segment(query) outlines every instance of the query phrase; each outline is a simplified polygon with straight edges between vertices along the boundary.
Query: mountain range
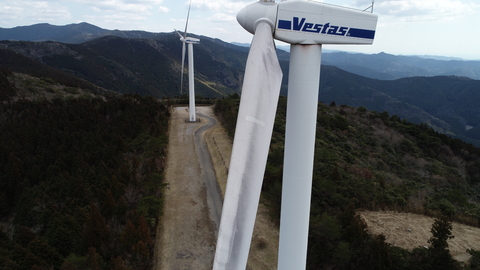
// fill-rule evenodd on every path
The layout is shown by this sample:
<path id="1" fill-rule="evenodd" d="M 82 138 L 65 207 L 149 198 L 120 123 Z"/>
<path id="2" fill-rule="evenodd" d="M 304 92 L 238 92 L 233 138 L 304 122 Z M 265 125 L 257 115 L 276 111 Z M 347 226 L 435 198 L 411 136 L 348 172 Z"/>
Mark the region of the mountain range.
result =
<path id="1" fill-rule="evenodd" d="M 480 61 L 468 61 L 460 59 L 450 58 L 438 56 L 412 56 L 394 55 L 385 53 L 373 54 L 350 53 L 346 52 L 325 50 L 321 60 L 324 65 L 332 65 L 355 74 L 371 78 L 385 80 L 391 80 L 405 77 L 422 76 L 446 76 L 451 75 L 468 77 L 474 79 L 480 80 Z M 21 26 L 13 28 L 0 28 L 0 40 L 35 41 L 54 41 L 63 43 L 76 44 L 83 43 L 100 37 L 109 36 L 115 36 L 125 38 L 132 38 L 149 39 L 162 37 L 166 33 L 156 33 L 141 31 L 107 30 L 85 22 L 75 24 L 71 24 L 63 26 L 56 26 L 45 23 L 28 26 Z M 235 43 L 231 43 L 239 48 L 249 46 L 249 44 Z M 282 51 L 289 51 L 289 47 L 284 46 L 277 47 Z"/>
<path id="2" fill-rule="evenodd" d="M 0 68 L 41 77 L 51 78 L 64 84 L 81 83 L 90 88 L 102 88 L 122 93 L 135 93 L 160 97 L 172 97 L 187 92 L 185 88 L 180 92 L 181 44 L 176 33 L 152 33 L 141 31 L 106 30 L 87 23 L 62 26 L 40 24 L 8 29 L 0 28 Z M 326 104 L 334 103 L 357 107 L 363 106 L 370 110 L 383 111 L 415 123 L 425 122 L 438 131 L 480 146 L 480 80 L 480 61 L 438 60 L 412 56 L 397 56 L 384 53 L 371 55 L 340 52 L 323 53 L 320 95 L 319 100 Z M 248 48 L 208 37 L 192 35 L 201 39 L 201 44 L 195 46 L 195 77 L 197 94 L 209 98 L 217 98 L 240 92 Z M 284 74 L 281 94 L 287 95 L 289 53 L 283 50 L 276 49 Z"/>

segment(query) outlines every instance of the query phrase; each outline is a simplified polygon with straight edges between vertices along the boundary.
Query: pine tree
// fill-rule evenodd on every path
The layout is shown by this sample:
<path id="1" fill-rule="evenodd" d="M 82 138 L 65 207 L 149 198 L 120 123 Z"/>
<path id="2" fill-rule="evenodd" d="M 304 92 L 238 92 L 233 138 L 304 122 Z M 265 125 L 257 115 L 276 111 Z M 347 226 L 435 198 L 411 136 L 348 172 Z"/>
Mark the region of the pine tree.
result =
<path id="1" fill-rule="evenodd" d="M 97 253 L 96 249 L 94 247 L 90 247 L 88 251 L 87 259 L 87 263 L 90 270 L 101 270 L 103 262 L 101 255 Z"/>
<path id="2" fill-rule="evenodd" d="M 127 220 L 127 222 L 121 234 L 121 239 L 122 245 L 124 249 L 127 253 L 131 252 L 133 246 L 137 243 L 138 239 L 138 235 L 134 224 L 129 220 Z"/>
<path id="3" fill-rule="evenodd" d="M 116 203 L 114 198 L 110 189 L 108 189 L 105 194 L 105 199 L 102 204 L 102 212 L 103 214 L 107 219 L 111 217 L 115 214 L 116 210 Z"/>
<path id="4" fill-rule="evenodd" d="M 106 223 L 105 218 L 101 214 L 97 206 L 93 202 L 89 205 L 91 210 L 89 219 L 87 221 L 86 226 L 83 243 L 83 246 L 85 250 L 91 247 L 97 248 L 100 251 L 104 250 L 108 244 L 110 237 L 110 231 Z"/>
<path id="5" fill-rule="evenodd" d="M 455 261 L 449 251 L 448 244 L 447 240 L 454 238 L 452 231 L 452 223 L 445 217 L 435 219 L 435 220 L 430 231 L 432 233 L 432 237 L 427 241 L 430 245 L 429 249 L 431 258 L 431 262 L 430 269 L 434 270 L 439 270 L 443 269 L 447 270 L 454 269 L 459 269 L 458 262 Z"/>
<path id="6" fill-rule="evenodd" d="M 115 257 L 117 258 L 112 257 L 111 262 L 112 266 L 112 270 L 128 270 L 128 268 L 125 264 L 125 263 L 121 257 Z"/>

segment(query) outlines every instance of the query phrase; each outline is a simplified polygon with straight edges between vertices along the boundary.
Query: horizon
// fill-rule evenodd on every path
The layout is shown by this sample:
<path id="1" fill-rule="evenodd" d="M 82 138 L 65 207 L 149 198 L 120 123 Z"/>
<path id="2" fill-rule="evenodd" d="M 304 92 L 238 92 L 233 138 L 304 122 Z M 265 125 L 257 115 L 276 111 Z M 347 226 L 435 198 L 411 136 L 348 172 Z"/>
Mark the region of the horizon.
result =
<path id="1" fill-rule="evenodd" d="M 408 55 L 404 54 L 396 54 L 388 52 L 383 51 L 374 53 L 362 52 L 343 50 L 340 48 L 336 49 L 328 48 L 327 46 L 331 47 L 336 45 L 324 45 L 322 51 L 325 53 L 330 53 L 341 52 L 353 54 L 361 54 L 372 55 L 384 53 L 389 55 L 411 57 L 418 57 L 426 59 L 440 60 L 447 61 L 453 60 L 464 61 L 480 61 L 480 59 L 470 59 L 459 57 L 442 55 L 438 55 L 426 54 L 420 55 L 412 54 Z M 165 32 L 153 32 L 139 29 L 137 30 L 108 29 L 99 26 L 85 21 L 83 22 L 74 23 L 70 23 L 63 25 L 57 25 L 46 22 L 41 22 L 29 25 L 21 25 L 8 28 L 0 27 L 0 29 L 13 29 L 18 28 L 29 27 L 37 25 L 48 25 L 58 27 L 62 27 L 70 25 L 75 25 L 86 24 L 103 29 L 109 31 L 140 31 L 157 34 L 171 33 L 175 31 Z M 289 53 L 289 44 L 276 40 L 275 41 L 277 48 L 285 51 Z M 223 40 L 218 38 L 224 42 L 239 46 L 249 47 L 250 43 L 246 42 L 237 42 L 235 41 L 231 42 Z M 198 35 L 194 33 L 190 33 L 196 36 L 205 36 L 209 38 L 215 39 L 218 37 L 214 37 L 203 35 Z M 342 48 L 347 46 L 343 45 Z"/>
<path id="2" fill-rule="evenodd" d="M 434 55 L 472 60 L 480 60 L 480 41 L 472 30 L 475 26 L 480 24 L 480 4 L 472 0 L 385 0 L 376 3 L 373 11 L 380 16 L 373 45 L 360 46 L 344 45 L 325 45 L 324 49 L 371 54 L 385 52 L 396 55 Z M 3 0 L 0 4 L 0 27 L 9 28 L 44 23 L 55 25 L 65 25 L 73 23 L 88 22 L 104 29 L 137 30 L 152 32 L 170 32 L 175 29 L 184 30 L 188 11 L 189 0 L 181 2 L 170 0 L 68 0 L 59 2 L 55 0 Z M 188 32 L 220 39 L 227 42 L 250 43 L 253 37 L 236 22 L 236 15 L 241 8 L 255 1 L 253 0 L 192 0 Z M 372 4 L 372 0 L 330 0 L 325 3 L 362 10 L 366 9 Z M 279 41 L 278 46 L 286 45 Z"/>

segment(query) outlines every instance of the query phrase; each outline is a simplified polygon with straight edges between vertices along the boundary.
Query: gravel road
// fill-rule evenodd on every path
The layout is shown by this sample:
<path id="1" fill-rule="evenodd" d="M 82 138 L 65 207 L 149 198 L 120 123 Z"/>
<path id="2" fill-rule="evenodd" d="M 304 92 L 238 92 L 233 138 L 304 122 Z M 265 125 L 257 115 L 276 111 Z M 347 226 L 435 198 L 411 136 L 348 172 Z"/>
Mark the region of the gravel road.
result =
<path id="1" fill-rule="evenodd" d="M 217 236 L 218 229 L 220 222 L 222 207 L 222 197 L 212 164 L 209 151 L 204 137 L 206 131 L 215 126 L 217 122 L 214 118 L 202 113 L 198 113 L 197 116 L 203 120 L 203 125 L 194 132 L 194 137 L 195 147 L 202 174 L 202 178 L 204 181 L 206 187 L 208 208 L 209 208 L 210 217 L 216 224 L 215 236 Z"/>
<path id="2" fill-rule="evenodd" d="M 198 123 L 184 123 L 189 114 L 185 107 L 172 108 L 172 112 L 169 129 L 169 141 L 165 179 L 168 186 L 164 193 L 164 208 L 161 223 L 158 228 L 155 251 L 154 270 L 195 270 L 212 269 L 217 235 L 222 206 L 222 193 L 224 195 L 231 152 L 231 140 L 221 125 L 216 121 L 211 107 L 197 107 L 197 115 L 202 121 Z M 276 265 L 278 241 L 278 228 L 271 220 L 267 208 L 260 202 L 254 231 L 247 269 L 276 269 Z"/>
<path id="3" fill-rule="evenodd" d="M 188 118 L 188 113 L 185 107 L 173 107 L 169 130 L 169 142 L 167 158 L 167 166 L 165 174 L 165 181 L 168 185 L 164 193 L 164 209 L 161 223 L 157 232 L 154 269 L 171 270 L 199 270 L 212 268 L 219 221 L 221 213 L 222 201 L 209 153 L 203 136 L 207 130 L 216 124 L 216 120 L 209 115 L 213 114 L 211 107 L 197 107 L 198 117 L 202 121 L 195 123 L 186 123 L 184 119 Z"/>

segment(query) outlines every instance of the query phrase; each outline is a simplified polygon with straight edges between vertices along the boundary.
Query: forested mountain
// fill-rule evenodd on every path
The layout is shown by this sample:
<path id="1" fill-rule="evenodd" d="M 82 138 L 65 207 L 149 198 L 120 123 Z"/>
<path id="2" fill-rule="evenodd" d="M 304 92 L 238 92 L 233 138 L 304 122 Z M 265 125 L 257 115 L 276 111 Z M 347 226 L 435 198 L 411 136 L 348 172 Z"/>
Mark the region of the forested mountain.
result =
<path id="1" fill-rule="evenodd" d="M 161 195 L 169 114 L 168 107 L 152 97 L 133 95 L 122 95 L 105 92 L 101 95 L 88 89 L 63 85 L 49 78 L 42 79 L 23 74 L 3 70 L 0 74 L 0 92 L 4 100 L 0 105 L 0 269 L 117 269 L 151 269 L 153 260 L 153 247 L 162 201 Z"/>
<path id="2" fill-rule="evenodd" d="M 179 96 L 181 44 L 175 33 L 153 35 L 145 32 L 129 32 L 120 38 L 122 31 L 107 32 L 92 25 L 70 25 L 68 30 L 53 27 L 57 37 L 66 37 L 63 42 L 0 41 L 0 206 L 0 265 L 6 269 L 149 269 L 152 263 L 153 241 L 162 200 L 161 193 L 165 148 L 167 140 L 168 107 L 152 97 Z M 480 149 L 453 137 L 457 137 L 477 144 L 480 139 L 480 81 L 454 76 L 418 77 L 418 72 L 444 72 L 449 65 L 438 62 L 420 68 L 407 60 L 401 65 L 389 55 L 380 55 L 370 62 L 359 55 L 353 62 L 340 54 L 324 54 L 324 63 L 338 61 L 347 69 L 368 73 L 373 77 L 394 79 L 389 81 L 370 79 L 325 64 L 322 68 L 318 115 L 308 261 L 308 269 L 436 269 L 434 262 L 449 264 L 450 270 L 459 268 L 445 256 L 435 257 L 435 252 L 423 249 L 408 251 L 390 246 L 382 238 L 369 235 L 364 222 L 354 213 L 353 209 L 394 210 L 446 217 L 478 227 L 480 220 Z M 201 36 L 201 44 L 195 46 L 196 80 L 197 94 L 207 97 L 221 97 L 240 91 L 248 49 Z M 263 189 L 263 198 L 269 201 L 272 212 L 279 214 L 286 98 L 280 98 Z M 218 101 L 215 110 L 225 121 L 224 125 L 233 134 L 239 97 L 230 96 Z M 288 80 L 288 54 L 280 52 L 279 56 L 284 73 L 283 94 Z M 414 69 L 416 77 L 395 79 L 401 74 L 408 75 Z M 37 25 L 36 34 L 40 33 L 45 25 Z M 24 35 L 29 36 L 31 29 L 23 28 Z M 465 73 L 471 66 L 456 75 L 471 76 Z M 364 69 L 360 62 L 367 63 L 369 70 Z"/>
<path id="3" fill-rule="evenodd" d="M 480 147 L 480 107 L 480 81 L 462 77 L 449 76 L 429 77 L 418 77 L 404 78 L 391 81 L 369 79 L 361 76 L 351 74 L 333 67 L 322 66 L 319 100 L 327 104 L 334 102 L 339 105 L 344 104 L 356 107 L 363 106 L 372 111 L 387 112 L 416 123 L 426 123 L 437 131 L 467 141 Z"/>
<path id="4" fill-rule="evenodd" d="M 322 57 L 323 64 L 335 66 L 352 73 L 371 78 L 387 80 L 406 77 L 423 76 L 462 76 L 474 79 L 480 79 L 480 61 L 467 61 L 460 59 L 450 59 L 445 57 L 392 55 L 387 53 L 371 54 L 367 54 L 340 52 L 330 52 L 326 50 Z M 45 23 L 28 26 L 21 26 L 13 28 L 0 28 L 0 40 L 39 41 L 55 41 L 63 43 L 71 43 L 76 44 L 81 43 L 101 37 L 108 36 L 115 36 L 125 38 L 135 38 L 148 39 L 161 37 L 165 33 L 154 33 L 143 31 L 107 30 L 84 22 L 77 24 L 73 24 L 62 26 L 56 26 Z M 232 43 L 239 46 L 237 48 L 244 48 L 250 44 Z M 282 49 L 280 53 L 285 54 Z"/>
<path id="5" fill-rule="evenodd" d="M 70 44 L 55 42 L 0 41 L 0 53 L 5 56 L 0 62 L 0 66 L 14 71 L 25 72 L 26 66 L 34 76 L 51 77 L 70 81 L 75 78 L 90 82 L 90 88 L 100 87 L 122 93 L 135 93 L 159 97 L 178 96 L 180 92 L 181 43 L 175 33 L 159 34 L 151 34 L 140 32 L 141 39 L 106 36 L 79 44 Z M 442 133 L 457 137 L 480 146 L 480 110 L 477 105 L 480 100 L 480 85 L 479 81 L 457 76 L 411 77 L 392 80 L 384 80 L 371 79 L 350 73 L 329 65 L 323 65 L 319 100 L 327 104 L 334 102 L 356 107 L 363 106 L 370 110 L 385 111 L 415 123 L 426 123 Z M 196 94 L 206 97 L 220 97 L 240 91 L 248 48 L 201 36 L 201 43 L 195 47 Z M 345 67 L 355 65 L 362 70 L 375 70 L 385 72 L 397 72 L 391 79 L 400 76 L 442 74 L 438 70 L 449 68 L 459 71 L 463 69 L 456 64 L 462 64 L 466 68 L 474 68 L 476 61 L 445 61 L 388 55 L 388 54 L 369 55 L 339 53 L 324 53 L 323 63 L 333 63 Z M 281 94 L 287 95 L 288 71 L 288 53 L 277 49 L 284 74 Z M 88 25 L 76 25 L 86 31 L 94 26 Z M 187 75 L 185 78 L 183 93 L 187 93 Z M 134 32 L 125 31 L 132 37 Z"/>
<path id="6" fill-rule="evenodd" d="M 158 97 L 180 95 L 180 82 L 181 56 L 182 46 L 177 34 L 164 34 L 161 39 L 129 39 L 110 36 L 100 38 L 81 44 L 66 44 L 55 42 L 24 42 L 4 41 L 0 42 L 0 48 L 9 49 L 42 63 L 90 82 L 101 87 L 122 93 L 137 93 L 143 95 L 150 95 Z M 220 42 L 210 39 L 206 39 L 195 48 L 196 93 L 205 97 L 220 97 L 239 89 L 246 53 L 238 50 L 229 50 Z M 13 69 L 1 61 L 0 65 L 5 68 Z M 184 76 L 186 85 L 188 76 Z"/>
<path id="7" fill-rule="evenodd" d="M 49 78 L 60 83 L 65 85 L 78 87 L 92 91 L 100 88 L 85 80 L 83 80 L 75 76 L 52 67 L 27 57 L 17 52 L 8 49 L 0 48 L 0 68 L 10 71 L 30 75 L 39 78 Z"/>
<path id="8" fill-rule="evenodd" d="M 467 77 L 478 80 L 480 79 L 480 61 L 452 60 L 444 60 L 430 59 L 418 56 L 411 56 L 393 55 L 385 53 L 373 54 L 367 54 L 338 52 L 326 53 L 322 55 L 322 60 L 324 64 L 335 66 L 352 73 L 367 77 L 376 79 L 389 80 L 407 77 L 426 76 L 458 76 Z"/>
<path id="9" fill-rule="evenodd" d="M 436 132 L 425 124 L 417 125 L 385 112 L 370 112 L 363 107 L 355 108 L 347 106 L 325 105 L 320 103 L 318 109 L 312 193 L 307 269 L 402 269 L 406 270 L 461 269 L 452 259 L 448 252 L 439 254 L 433 245 L 428 250 L 423 247 L 408 251 L 385 243 L 385 237 L 369 235 L 362 219 L 354 213 L 354 209 L 387 210 L 416 213 L 438 217 L 446 216 L 451 219 L 475 226 L 480 225 L 480 149 L 464 142 Z M 279 220 L 282 185 L 284 142 L 286 111 L 286 98 L 280 97 L 262 190 L 262 197 L 273 213 L 274 219 Z M 223 122 L 230 135 L 233 136 L 239 99 L 236 95 L 217 101 L 215 112 Z M 470 251 L 477 256 L 472 258 L 473 266 L 479 268 L 477 251 Z"/>
<path id="10" fill-rule="evenodd" d="M 71 24 L 63 26 L 57 26 L 46 23 L 37 24 L 29 26 L 21 26 L 13 28 L 0 28 L 0 40 L 38 41 L 53 41 L 76 44 L 81 43 L 101 37 L 108 36 L 116 36 L 128 38 L 149 38 L 157 34 L 144 31 L 131 31 L 111 30 L 103 29 L 85 22 L 76 24 Z"/>

